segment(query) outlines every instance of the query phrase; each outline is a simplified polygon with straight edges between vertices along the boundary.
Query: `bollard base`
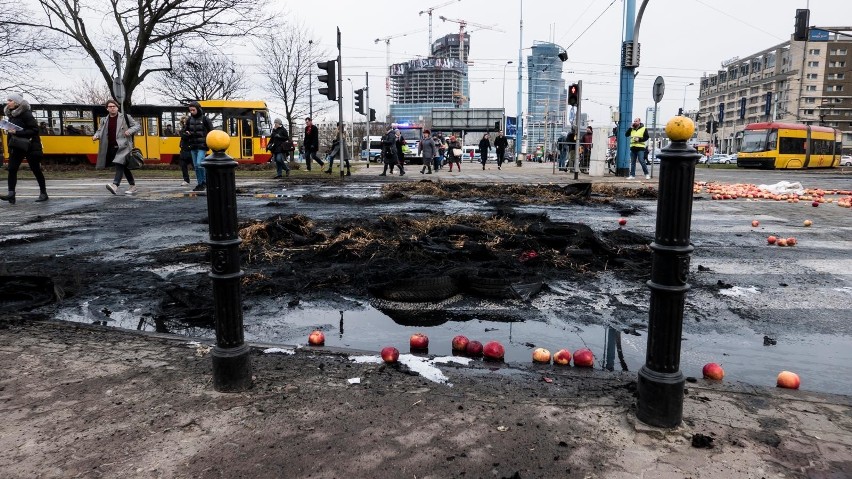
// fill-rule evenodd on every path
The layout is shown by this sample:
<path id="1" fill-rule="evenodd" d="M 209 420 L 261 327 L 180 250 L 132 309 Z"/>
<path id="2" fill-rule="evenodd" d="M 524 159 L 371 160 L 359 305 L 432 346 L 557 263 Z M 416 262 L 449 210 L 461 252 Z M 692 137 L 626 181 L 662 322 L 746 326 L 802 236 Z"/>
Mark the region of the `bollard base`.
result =
<path id="1" fill-rule="evenodd" d="M 252 374 L 250 360 L 250 348 L 245 344 L 234 348 L 222 348 L 215 345 L 211 353 L 213 372 L 213 385 L 215 390 L 221 392 L 241 392 L 250 389 L 252 385 Z"/>
<path id="2" fill-rule="evenodd" d="M 615 175 L 619 177 L 628 177 L 630 173 L 630 169 L 628 168 L 616 168 L 616 172 Z"/>
<path id="3" fill-rule="evenodd" d="M 683 393 L 685 380 L 681 372 L 671 373 L 662 373 L 650 370 L 644 365 L 638 375 L 638 383 L 637 418 L 644 423 L 655 427 L 670 428 L 676 427 L 682 422 L 683 408 Z"/>

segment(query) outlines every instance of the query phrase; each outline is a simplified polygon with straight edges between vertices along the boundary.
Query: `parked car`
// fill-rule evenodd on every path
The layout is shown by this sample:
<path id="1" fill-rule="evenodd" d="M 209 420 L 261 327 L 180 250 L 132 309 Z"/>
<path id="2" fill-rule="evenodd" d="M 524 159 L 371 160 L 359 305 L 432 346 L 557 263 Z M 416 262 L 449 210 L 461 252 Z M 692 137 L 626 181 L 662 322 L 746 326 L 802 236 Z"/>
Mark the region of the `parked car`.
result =
<path id="1" fill-rule="evenodd" d="M 736 157 L 733 158 L 729 155 L 720 154 L 716 154 L 711 156 L 708 161 L 709 164 L 736 164 Z"/>
<path id="2" fill-rule="evenodd" d="M 852 155 L 843 155 L 842 157 L 841 155 L 840 165 L 843 166 L 852 166 Z"/>

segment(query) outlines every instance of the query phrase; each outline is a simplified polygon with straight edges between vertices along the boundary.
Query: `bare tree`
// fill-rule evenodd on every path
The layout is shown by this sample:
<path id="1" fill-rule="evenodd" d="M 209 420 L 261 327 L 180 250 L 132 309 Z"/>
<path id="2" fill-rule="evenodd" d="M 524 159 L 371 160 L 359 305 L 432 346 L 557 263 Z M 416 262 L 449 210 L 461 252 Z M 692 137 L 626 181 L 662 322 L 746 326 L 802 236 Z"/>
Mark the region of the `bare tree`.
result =
<path id="1" fill-rule="evenodd" d="M 266 0 L 37 0 L 45 15 L 44 19 L 20 20 L 19 24 L 35 27 L 63 35 L 82 48 L 92 59 L 114 96 L 116 92 L 112 82 L 115 72 L 113 59 L 118 55 L 123 63 L 122 81 L 124 89 L 125 105 L 131 105 L 134 91 L 150 74 L 173 69 L 173 53 L 179 49 L 198 44 L 218 45 L 231 38 L 243 38 L 263 29 L 270 21 Z M 102 18 L 93 20 L 93 12 L 105 13 Z"/>
<path id="2" fill-rule="evenodd" d="M 86 78 L 78 83 L 70 89 L 70 100 L 75 103 L 104 105 L 109 100 L 113 98 L 109 88 L 103 82 L 96 78 Z"/>
<path id="3" fill-rule="evenodd" d="M 36 96 L 45 90 L 33 76 L 33 60 L 39 56 L 46 57 L 51 50 L 60 46 L 52 34 L 46 36 L 37 29 L 19 24 L 22 20 L 30 17 L 32 13 L 27 11 L 19 2 L 4 2 L 4 6 L 0 10 L 0 90 L 14 90 L 31 94 Z"/>
<path id="4" fill-rule="evenodd" d="M 237 97 L 247 91 L 247 81 L 244 71 L 226 56 L 202 51 L 183 55 L 189 58 L 177 61 L 171 71 L 159 73 L 154 90 L 163 96 L 181 102 L 187 99 L 229 99 Z"/>
<path id="5" fill-rule="evenodd" d="M 312 33 L 301 23 L 296 24 L 288 23 L 280 28 L 280 33 L 272 33 L 263 37 L 256 46 L 259 57 L 263 58 L 261 73 L 265 78 L 265 84 L 267 91 L 284 104 L 286 120 L 291 134 L 296 121 L 305 118 L 309 113 L 309 103 L 312 95 L 311 88 L 319 88 L 318 81 L 312 81 L 311 76 L 316 74 L 315 66 L 318 61 L 326 60 L 327 53 L 321 49 L 312 37 Z M 313 96 L 313 112 L 320 113 L 330 108 L 332 104 L 318 94 Z"/>

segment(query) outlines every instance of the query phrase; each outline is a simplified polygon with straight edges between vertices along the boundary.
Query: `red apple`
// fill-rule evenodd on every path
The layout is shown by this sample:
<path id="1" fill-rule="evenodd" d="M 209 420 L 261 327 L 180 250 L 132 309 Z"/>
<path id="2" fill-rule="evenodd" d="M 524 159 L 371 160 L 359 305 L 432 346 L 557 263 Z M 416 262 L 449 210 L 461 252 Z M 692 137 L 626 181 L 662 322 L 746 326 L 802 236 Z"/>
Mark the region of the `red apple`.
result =
<path id="1" fill-rule="evenodd" d="M 325 337 L 323 332 L 319 330 L 315 330 L 310 333 L 308 340 L 308 344 L 315 346 L 320 346 L 324 345 Z"/>
<path id="2" fill-rule="evenodd" d="M 418 332 L 410 336 L 410 348 L 416 350 L 424 350 L 428 349 L 429 341 L 428 337 L 424 334 Z"/>
<path id="3" fill-rule="evenodd" d="M 536 348 L 532 354 L 532 358 L 534 362 L 539 363 L 550 363 L 551 359 L 551 355 L 550 351 L 544 348 Z"/>
<path id="4" fill-rule="evenodd" d="M 757 220 L 753 220 L 751 223 L 752 227 L 758 227 L 759 225 L 759 221 Z"/>
<path id="5" fill-rule="evenodd" d="M 561 349 L 553 355 L 553 360 L 554 364 L 561 365 L 569 365 L 572 356 L 570 351 L 566 349 Z"/>
<path id="6" fill-rule="evenodd" d="M 786 239 L 786 241 L 788 246 L 795 246 L 797 242 L 796 238 L 794 237 L 790 237 Z"/>
<path id="7" fill-rule="evenodd" d="M 702 372 L 705 379 L 718 380 L 722 380 L 724 377 L 724 370 L 719 364 L 715 363 L 707 363 L 703 368 Z"/>
<path id="8" fill-rule="evenodd" d="M 466 348 L 470 341 L 466 336 L 462 335 L 456 335 L 452 340 L 452 350 L 462 352 L 466 350 Z"/>
<path id="9" fill-rule="evenodd" d="M 500 342 L 496 341 L 491 341 L 486 343 L 483 349 L 483 354 L 485 358 L 492 360 L 503 360 L 505 353 L 505 348 Z"/>
<path id="10" fill-rule="evenodd" d="M 483 353 L 483 345 L 478 341 L 470 341 L 467 346 L 465 351 L 468 356 L 475 357 L 480 357 Z"/>
<path id="11" fill-rule="evenodd" d="M 820 203 L 819 201 L 813 201 L 812 204 L 813 207 L 818 207 Z"/>
<path id="12" fill-rule="evenodd" d="M 775 236 L 769 236 L 767 239 L 768 244 L 775 244 L 777 240 L 777 237 Z"/>
<path id="13" fill-rule="evenodd" d="M 792 389 L 798 389 L 800 385 L 800 379 L 798 375 L 792 372 L 786 371 L 782 371 L 777 378 L 777 387 Z"/>
<path id="14" fill-rule="evenodd" d="M 592 367 L 594 364 L 594 356 L 591 350 L 587 348 L 583 348 L 574 352 L 574 365 L 580 367 Z"/>
<path id="15" fill-rule="evenodd" d="M 621 226 L 623 226 L 627 224 L 627 219 L 625 218 L 621 218 L 618 220 L 618 224 Z"/>
<path id="16" fill-rule="evenodd" d="M 398 349 L 394 347 L 389 347 L 382 348 L 381 353 L 381 357 L 385 363 L 396 363 L 398 360 L 400 354 Z"/>
<path id="17" fill-rule="evenodd" d="M 778 247 L 783 247 L 787 246 L 787 239 L 785 238 L 779 238 L 776 243 Z"/>

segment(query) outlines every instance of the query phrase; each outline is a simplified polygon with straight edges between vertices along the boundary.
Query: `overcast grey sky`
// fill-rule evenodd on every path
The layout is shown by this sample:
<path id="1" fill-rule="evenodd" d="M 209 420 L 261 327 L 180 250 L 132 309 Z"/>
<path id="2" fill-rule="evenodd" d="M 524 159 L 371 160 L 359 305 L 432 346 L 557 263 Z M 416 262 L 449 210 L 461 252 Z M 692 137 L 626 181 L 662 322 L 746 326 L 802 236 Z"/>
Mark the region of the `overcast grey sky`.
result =
<path id="1" fill-rule="evenodd" d="M 568 61 L 563 64 L 567 83 L 583 80 L 585 101 L 582 108 L 596 124 L 609 124 L 610 109 L 618 106 L 620 46 L 623 34 L 624 0 L 523 0 L 523 45 L 519 45 L 520 0 L 457 0 L 433 11 L 433 38 L 460 31 L 457 23 L 440 21 L 439 16 L 470 21 L 471 47 L 470 55 L 471 105 L 475 107 L 502 107 L 505 70 L 505 102 L 508 115 L 516 115 L 518 50 L 524 48 L 524 62 L 534 40 L 552 41 L 567 49 Z M 685 99 L 687 110 L 697 108 L 698 85 L 702 74 L 718 71 L 721 62 L 736 56 L 744 57 L 790 39 L 796 9 L 810 7 L 812 26 L 852 26 L 852 11 L 843 0 L 650 0 L 640 28 L 641 57 L 635 84 L 634 115 L 644 116 L 645 108 L 652 105 L 651 86 L 658 74 L 666 80 L 666 94 L 660 105 L 660 119 L 674 115 Z M 283 17 L 305 22 L 332 57 L 336 53 L 335 32 L 339 26 L 343 36 L 345 118 L 351 117 L 350 89 L 363 87 L 365 71 L 370 73 L 371 104 L 382 118 L 386 112 L 384 82 L 388 52 L 392 64 L 428 54 L 428 16 L 418 12 L 451 0 L 400 1 L 396 0 L 336 0 L 308 1 L 273 0 L 273 5 L 288 13 Z M 260 84 L 256 69 L 262 59 L 256 57 L 246 45 L 227 52 Z M 96 77 L 84 62 L 67 60 L 71 75 Z M 267 100 L 274 111 L 277 106 L 256 85 L 250 97 Z M 145 102 L 157 101 L 147 89 L 140 90 Z M 389 45 L 374 40 L 394 35 Z M 472 24 L 492 26 L 503 32 L 480 28 Z M 642 0 L 636 0 L 637 13 Z"/>

